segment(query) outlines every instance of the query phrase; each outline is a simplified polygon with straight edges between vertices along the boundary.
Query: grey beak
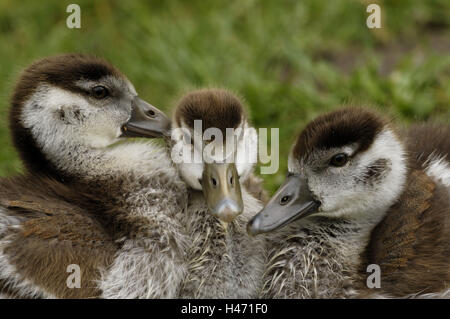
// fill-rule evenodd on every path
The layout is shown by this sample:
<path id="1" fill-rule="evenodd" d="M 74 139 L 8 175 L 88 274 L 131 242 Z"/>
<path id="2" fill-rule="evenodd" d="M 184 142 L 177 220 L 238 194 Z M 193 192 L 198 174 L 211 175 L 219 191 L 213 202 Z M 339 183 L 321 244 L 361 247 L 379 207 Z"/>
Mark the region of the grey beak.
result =
<path id="1" fill-rule="evenodd" d="M 145 137 L 154 138 L 166 136 L 168 134 L 170 127 L 170 119 L 161 111 L 157 108 L 136 96 L 132 102 L 132 113 L 129 121 L 122 126 L 122 137 Z"/>
<path id="2" fill-rule="evenodd" d="M 243 209 L 243 202 L 239 178 L 236 167 L 234 163 L 205 163 L 202 179 L 202 185 L 203 191 L 210 213 L 224 222 L 232 222 L 236 217 L 242 213 Z"/>
<path id="3" fill-rule="evenodd" d="M 282 227 L 296 220 L 310 215 L 317 211 L 320 206 L 320 202 L 314 200 L 308 187 L 306 179 L 297 175 L 293 175 L 288 177 L 281 187 L 277 191 L 262 211 L 261 211 L 250 220 L 247 226 L 247 230 L 248 234 L 253 236 L 258 234 L 272 231 Z"/>

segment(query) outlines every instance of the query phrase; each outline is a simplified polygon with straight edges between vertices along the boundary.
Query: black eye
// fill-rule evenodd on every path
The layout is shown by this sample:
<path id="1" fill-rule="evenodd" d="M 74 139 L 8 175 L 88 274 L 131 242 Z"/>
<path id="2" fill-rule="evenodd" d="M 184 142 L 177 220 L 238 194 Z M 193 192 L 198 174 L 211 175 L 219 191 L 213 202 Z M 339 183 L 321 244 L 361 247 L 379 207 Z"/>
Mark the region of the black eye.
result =
<path id="1" fill-rule="evenodd" d="M 286 195 L 282 197 L 280 201 L 280 204 L 283 205 L 287 204 L 290 201 L 291 197 L 292 196 Z"/>
<path id="2" fill-rule="evenodd" d="M 332 166 L 339 167 L 341 167 L 345 165 L 348 161 L 348 155 L 344 153 L 340 153 L 335 155 L 331 158 L 331 159 L 329 164 Z"/>
<path id="3" fill-rule="evenodd" d="M 109 94 L 109 92 L 107 88 L 103 86 L 96 86 L 92 88 L 92 95 L 97 99 L 102 99 L 108 96 Z"/>

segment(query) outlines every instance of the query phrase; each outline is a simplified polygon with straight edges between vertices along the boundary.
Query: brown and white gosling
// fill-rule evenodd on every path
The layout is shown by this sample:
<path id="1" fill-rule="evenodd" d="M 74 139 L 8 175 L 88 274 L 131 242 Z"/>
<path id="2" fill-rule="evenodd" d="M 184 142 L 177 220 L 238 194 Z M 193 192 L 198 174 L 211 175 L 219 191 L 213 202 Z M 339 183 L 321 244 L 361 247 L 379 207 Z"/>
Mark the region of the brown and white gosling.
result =
<path id="1" fill-rule="evenodd" d="M 289 173 L 287 179 L 263 210 L 250 221 L 247 229 L 251 235 L 273 231 L 269 235 L 268 262 L 264 277 L 265 284 L 262 298 L 330 298 L 363 297 L 443 297 L 449 294 L 450 270 L 450 127 L 446 125 L 436 125 L 426 124 L 413 127 L 401 133 L 382 117 L 370 110 L 362 108 L 344 108 L 319 117 L 307 125 L 294 144 L 288 160 Z M 370 289 L 366 286 L 367 268 L 371 263 L 380 266 L 381 288 Z"/>
<path id="2" fill-rule="evenodd" d="M 44 59 L 34 63 L 23 72 L 12 96 L 10 125 L 15 145 L 26 168 L 26 175 L 0 180 L 0 290 L 3 297 L 59 298 L 88 298 L 95 297 L 118 298 L 170 297 L 177 296 L 179 284 L 184 278 L 183 257 L 184 238 L 175 217 L 185 206 L 185 187 L 163 149 L 153 144 L 138 142 L 112 145 L 124 137 L 157 137 L 167 133 L 171 122 L 161 111 L 140 99 L 130 81 L 115 68 L 101 59 L 79 54 L 67 54 Z M 80 288 L 67 285 L 69 275 L 77 265 L 80 271 Z"/>
<path id="3" fill-rule="evenodd" d="M 219 89 L 205 89 L 189 93 L 181 99 L 174 113 L 171 153 L 179 152 L 177 146 L 188 147 L 189 158 L 194 159 L 196 149 L 200 155 L 200 162 L 181 161 L 176 164 L 181 176 L 188 186 L 188 205 L 181 222 L 186 228 L 189 240 L 189 248 L 187 252 L 187 273 L 179 294 L 183 298 L 255 298 L 259 294 L 264 263 L 263 256 L 263 243 L 261 239 L 253 240 L 246 234 L 246 224 L 262 207 L 261 202 L 253 195 L 249 193 L 245 185 L 254 184 L 252 189 L 258 189 L 257 194 L 263 193 L 260 185 L 254 183 L 253 169 L 257 154 L 257 133 L 249 124 L 242 104 L 238 98 L 228 91 Z M 207 147 L 216 149 L 215 157 L 207 159 L 203 152 Z M 226 128 L 236 129 L 236 139 L 226 139 Z M 194 134 L 195 120 L 201 121 L 202 128 L 198 131 L 199 136 Z M 209 128 L 216 128 L 218 133 L 207 137 Z M 226 163 L 226 157 L 231 159 Z M 235 148 L 230 147 L 234 142 Z"/>

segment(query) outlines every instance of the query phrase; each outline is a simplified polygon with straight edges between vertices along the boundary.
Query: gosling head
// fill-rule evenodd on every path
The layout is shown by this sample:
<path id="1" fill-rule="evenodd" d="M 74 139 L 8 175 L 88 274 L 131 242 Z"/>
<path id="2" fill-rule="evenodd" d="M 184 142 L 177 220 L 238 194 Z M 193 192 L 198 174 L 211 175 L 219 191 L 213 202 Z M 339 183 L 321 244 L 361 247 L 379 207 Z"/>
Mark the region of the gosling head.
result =
<path id="1" fill-rule="evenodd" d="M 110 64 L 98 58 L 80 54 L 67 54 L 47 58 L 35 62 L 22 73 L 14 92 L 10 117 L 10 124 L 14 142 L 28 168 L 32 170 L 52 166 L 58 166 L 58 155 L 63 151 L 78 146 L 89 148 L 104 148 L 114 143 L 123 137 L 159 137 L 169 131 L 170 120 L 158 109 L 139 98 L 133 86 L 127 78 Z"/>
<path id="2" fill-rule="evenodd" d="M 205 89 L 192 92 L 182 98 L 175 111 L 173 123 L 172 138 L 176 143 L 171 153 L 178 152 L 181 147 L 188 156 L 182 158 L 190 160 L 177 161 L 177 164 L 181 175 L 188 185 L 194 189 L 203 191 L 210 213 L 225 222 L 230 222 L 243 211 L 243 205 L 240 180 L 244 181 L 251 172 L 257 156 L 257 132 L 249 126 L 244 109 L 239 99 L 228 91 L 219 89 Z"/>
<path id="3" fill-rule="evenodd" d="M 344 108 L 319 117 L 307 125 L 294 144 L 288 160 L 288 177 L 263 210 L 248 223 L 248 232 L 253 235 L 274 230 L 299 219 L 318 215 L 332 218 L 357 219 L 363 222 L 379 221 L 387 209 L 395 201 L 402 191 L 407 171 L 404 148 L 396 134 L 385 119 L 371 111 L 361 108 Z"/>

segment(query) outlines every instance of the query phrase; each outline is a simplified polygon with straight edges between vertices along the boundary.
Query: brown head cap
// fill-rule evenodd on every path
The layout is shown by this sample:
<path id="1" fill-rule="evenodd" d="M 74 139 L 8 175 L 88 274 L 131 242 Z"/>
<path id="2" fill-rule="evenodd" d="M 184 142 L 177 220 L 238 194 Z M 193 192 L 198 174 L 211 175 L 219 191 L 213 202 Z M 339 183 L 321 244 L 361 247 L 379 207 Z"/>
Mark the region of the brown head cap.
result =
<path id="1" fill-rule="evenodd" d="M 344 146 L 354 143 L 358 143 L 358 148 L 356 152 L 362 152 L 368 149 L 376 136 L 383 128 L 387 123 L 387 121 L 372 111 L 367 109 L 354 107 L 347 107 L 334 111 L 330 112 L 318 117 L 307 125 L 298 138 L 294 146 L 293 151 L 294 157 L 298 159 L 305 158 L 311 153 L 313 149 L 327 149 Z"/>
<path id="2" fill-rule="evenodd" d="M 176 108 L 175 115 L 175 122 L 179 127 L 183 122 L 191 128 L 194 128 L 194 120 L 202 120 L 202 129 L 205 130 L 212 127 L 218 128 L 225 134 L 227 128 L 236 128 L 242 122 L 245 117 L 245 113 L 242 105 L 239 99 L 227 90 L 219 89 L 204 89 L 192 92 L 183 97 Z"/>

